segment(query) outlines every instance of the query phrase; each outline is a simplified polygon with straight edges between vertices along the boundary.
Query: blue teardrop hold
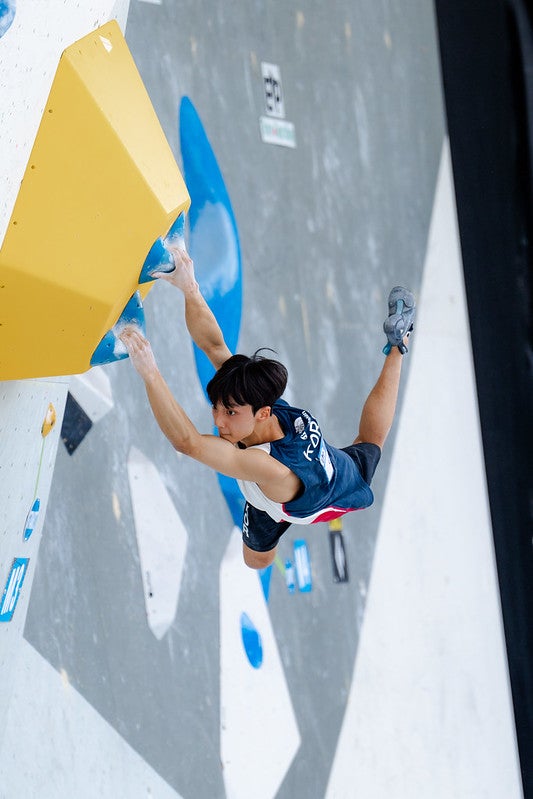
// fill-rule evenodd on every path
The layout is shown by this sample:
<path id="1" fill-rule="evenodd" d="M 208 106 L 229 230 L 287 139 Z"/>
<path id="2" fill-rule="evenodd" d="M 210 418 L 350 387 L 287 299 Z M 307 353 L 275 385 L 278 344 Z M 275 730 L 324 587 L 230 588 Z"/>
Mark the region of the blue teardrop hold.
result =
<path id="1" fill-rule="evenodd" d="M 90 362 L 91 366 L 102 365 L 127 358 L 128 354 L 125 347 L 118 337 L 123 328 L 128 324 L 134 324 L 138 326 L 144 335 L 145 331 L 145 319 L 141 296 L 139 292 L 135 292 L 128 302 L 114 327 L 104 335 L 94 352 Z"/>

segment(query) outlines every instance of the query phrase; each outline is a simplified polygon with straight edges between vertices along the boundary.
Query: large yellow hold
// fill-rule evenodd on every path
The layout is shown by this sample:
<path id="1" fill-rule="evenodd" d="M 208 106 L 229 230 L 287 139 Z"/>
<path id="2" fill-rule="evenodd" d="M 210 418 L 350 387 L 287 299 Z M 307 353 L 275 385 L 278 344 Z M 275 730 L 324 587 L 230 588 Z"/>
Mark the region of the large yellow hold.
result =
<path id="1" fill-rule="evenodd" d="M 164 236 L 180 213 L 186 211 L 191 202 L 182 177 L 118 25 L 114 20 L 72 45 L 62 54 L 0 254 L 0 380 L 79 373 L 88 370 L 93 352 L 106 332 L 114 325 L 131 296 L 139 289 L 138 278 L 146 256 L 157 237 Z M 146 283 L 141 290 L 143 297 L 149 289 Z"/>

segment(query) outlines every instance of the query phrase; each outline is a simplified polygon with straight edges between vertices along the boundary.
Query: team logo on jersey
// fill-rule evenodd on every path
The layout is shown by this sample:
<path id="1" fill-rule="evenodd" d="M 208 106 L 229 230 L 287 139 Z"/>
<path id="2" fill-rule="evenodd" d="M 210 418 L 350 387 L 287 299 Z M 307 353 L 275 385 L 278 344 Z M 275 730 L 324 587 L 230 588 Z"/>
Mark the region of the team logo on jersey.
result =
<path id="1" fill-rule="evenodd" d="M 294 429 L 295 427 L 296 434 L 300 435 L 304 432 L 305 428 L 305 424 L 301 416 L 299 416 L 294 422 Z"/>

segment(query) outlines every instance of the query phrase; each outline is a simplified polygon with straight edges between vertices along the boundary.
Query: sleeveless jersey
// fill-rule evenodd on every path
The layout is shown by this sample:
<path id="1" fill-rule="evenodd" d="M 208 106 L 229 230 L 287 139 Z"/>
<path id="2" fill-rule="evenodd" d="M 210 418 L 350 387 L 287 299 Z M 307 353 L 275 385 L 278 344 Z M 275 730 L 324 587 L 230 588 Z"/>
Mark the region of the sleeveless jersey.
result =
<path id="1" fill-rule="evenodd" d="M 352 458 L 345 452 L 330 445 L 325 441 L 317 421 L 309 412 L 289 406 L 284 400 L 278 400 L 271 410 L 277 418 L 285 435 L 282 439 L 257 446 L 285 465 L 299 477 L 303 485 L 303 490 L 296 498 L 286 503 L 277 503 L 266 497 L 255 482 L 238 480 L 238 484 L 246 500 L 255 507 L 264 511 L 276 521 L 286 521 L 297 524 L 309 524 L 333 519 L 351 511 L 369 507 L 373 501 L 373 494 Z"/>

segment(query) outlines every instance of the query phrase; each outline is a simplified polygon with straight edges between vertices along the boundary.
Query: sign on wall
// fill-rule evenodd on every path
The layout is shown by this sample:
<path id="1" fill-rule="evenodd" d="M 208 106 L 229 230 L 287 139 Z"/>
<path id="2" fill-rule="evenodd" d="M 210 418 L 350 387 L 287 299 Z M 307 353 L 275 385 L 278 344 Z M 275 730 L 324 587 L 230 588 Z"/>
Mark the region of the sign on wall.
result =
<path id="1" fill-rule="evenodd" d="M 292 148 L 296 147 L 295 129 L 294 124 L 285 120 L 285 110 L 284 97 L 279 66 L 266 62 L 261 62 L 261 70 L 265 101 L 266 116 L 260 116 L 260 127 L 262 142 L 269 144 L 273 144 Z"/>

